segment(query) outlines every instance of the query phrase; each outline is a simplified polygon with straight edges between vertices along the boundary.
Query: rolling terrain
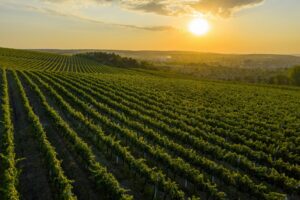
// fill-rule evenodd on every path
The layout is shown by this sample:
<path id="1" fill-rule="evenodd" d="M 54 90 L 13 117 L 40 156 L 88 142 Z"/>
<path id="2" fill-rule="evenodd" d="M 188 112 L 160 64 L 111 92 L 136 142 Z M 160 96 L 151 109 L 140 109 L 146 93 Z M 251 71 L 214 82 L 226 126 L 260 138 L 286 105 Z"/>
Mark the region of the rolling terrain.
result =
<path id="1" fill-rule="evenodd" d="M 236 68 L 244 68 L 248 69 L 255 68 L 276 69 L 280 69 L 287 68 L 300 64 L 300 60 L 299 55 L 261 54 L 228 54 L 208 53 L 188 51 L 138 51 L 116 50 L 90 50 L 86 49 L 78 50 L 69 50 L 47 49 L 36 50 L 36 51 L 45 52 L 55 53 L 63 55 L 71 55 L 89 52 L 100 52 L 115 53 L 122 56 L 134 58 L 140 60 L 145 60 L 151 62 L 158 63 L 164 65 L 188 65 L 205 64 L 211 66 L 220 66 Z"/>
<path id="2" fill-rule="evenodd" d="M 300 58 L 295 55 L 259 54 L 227 54 L 207 53 L 183 51 L 137 51 L 115 50 L 67 50 L 46 49 L 37 51 L 55 53 L 63 55 L 88 55 L 88 52 L 97 52 L 99 57 L 100 53 L 102 56 L 106 54 L 112 56 L 119 55 L 123 57 L 132 58 L 144 63 L 140 66 L 128 65 L 132 68 L 136 68 L 139 70 L 152 70 L 155 74 L 165 75 L 172 74 L 180 77 L 185 77 L 189 79 L 233 81 L 234 82 L 269 84 L 286 85 L 300 85 L 294 83 L 295 81 L 290 77 L 295 68 L 300 65 Z M 108 59 L 103 62 L 110 61 L 110 59 Z"/>
<path id="3" fill-rule="evenodd" d="M 0 48 L 0 154 L 0 199 L 146 199 L 202 199 L 213 200 L 239 199 L 298 200 L 300 196 L 300 88 L 287 86 L 282 87 L 274 86 L 238 84 L 216 81 L 193 80 L 177 78 L 166 78 L 153 73 L 122 68 L 105 66 L 95 61 L 75 55 L 71 56 L 40 52 Z"/>

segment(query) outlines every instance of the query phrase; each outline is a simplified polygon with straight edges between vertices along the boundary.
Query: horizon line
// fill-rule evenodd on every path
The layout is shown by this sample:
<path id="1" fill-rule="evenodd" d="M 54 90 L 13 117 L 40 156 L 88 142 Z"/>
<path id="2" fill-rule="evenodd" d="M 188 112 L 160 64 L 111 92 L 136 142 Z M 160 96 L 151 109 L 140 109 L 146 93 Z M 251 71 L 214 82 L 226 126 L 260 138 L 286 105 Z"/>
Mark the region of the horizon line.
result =
<path id="1" fill-rule="evenodd" d="M 278 53 L 260 52 L 262 53 L 254 52 L 241 52 L 243 53 L 237 52 L 222 52 L 214 51 L 216 52 L 211 51 L 191 50 L 180 49 L 176 50 L 171 50 L 173 49 L 168 50 L 148 49 L 119 49 L 91 48 L 22 48 L 6 47 L 0 46 L 0 48 L 4 48 L 22 50 L 34 50 L 32 51 L 39 50 L 50 50 L 69 51 L 77 51 L 75 50 L 82 51 L 118 51 L 137 52 L 179 52 L 192 53 L 209 54 L 213 54 L 232 55 L 275 55 L 296 56 L 300 56 L 300 52 L 290 53 Z"/>

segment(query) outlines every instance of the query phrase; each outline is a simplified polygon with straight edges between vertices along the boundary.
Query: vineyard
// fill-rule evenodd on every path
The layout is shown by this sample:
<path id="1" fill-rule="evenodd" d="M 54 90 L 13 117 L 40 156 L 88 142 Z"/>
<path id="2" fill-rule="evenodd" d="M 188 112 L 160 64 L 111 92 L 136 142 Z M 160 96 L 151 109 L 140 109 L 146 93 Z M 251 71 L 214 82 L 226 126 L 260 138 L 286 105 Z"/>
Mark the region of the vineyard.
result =
<path id="1" fill-rule="evenodd" d="M 284 200 L 300 200 L 300 89 L 296 87 L 285 87 L 238 84 L 233 83 L 166 78 L 144 72 L 121 68 L 106 66 L 78 55 L 70 56 L 0 48 L 0 155 L 0 199 L 40 199 L 47 200 L 56 199 L 67 200 L 84 199 L 145 200 L 158 199 L 247 200 L 253 199 Z"/>

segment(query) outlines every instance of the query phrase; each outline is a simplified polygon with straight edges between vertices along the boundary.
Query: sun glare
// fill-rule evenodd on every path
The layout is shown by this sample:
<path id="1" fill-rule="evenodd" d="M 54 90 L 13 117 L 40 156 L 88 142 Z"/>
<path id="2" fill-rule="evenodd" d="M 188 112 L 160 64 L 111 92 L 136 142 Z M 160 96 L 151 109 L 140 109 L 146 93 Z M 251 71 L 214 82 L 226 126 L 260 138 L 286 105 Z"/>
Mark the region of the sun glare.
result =
<path id="1" fill-rule="evenodd" d="M 189 23 L 188 27 L 190 32 L 195 35 L 200 36 L 205 34 L 209 31 L 210 27 L 210 26 L 207 20 L 202 18 L 196 18 L 198 19 L 194 19 Z"/>

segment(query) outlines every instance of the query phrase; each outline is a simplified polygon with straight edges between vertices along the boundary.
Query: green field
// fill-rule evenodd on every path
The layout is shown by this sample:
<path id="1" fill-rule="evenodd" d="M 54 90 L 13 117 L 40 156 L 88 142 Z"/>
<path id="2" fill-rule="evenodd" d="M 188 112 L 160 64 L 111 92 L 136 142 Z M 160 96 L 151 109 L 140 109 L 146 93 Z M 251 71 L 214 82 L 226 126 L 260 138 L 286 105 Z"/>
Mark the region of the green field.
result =
<path id="1" fill-rule="evenodd" d="M 142 70 L 127 69 L 100 65 L 95 61 L 80 57 L 30 51 L 0 48 L 0 102 L 1 106 L 0 115 L 0 199 L 44 199 L 135 199 L 139 200 L 164 199 L 191 199 L 216 200 L 235 199 L 245 200 L 252 199 L 295 200 L 300 199 L 300 92 L 299 87 L 254 85 L 214 81 L 194 80 Z"/>

